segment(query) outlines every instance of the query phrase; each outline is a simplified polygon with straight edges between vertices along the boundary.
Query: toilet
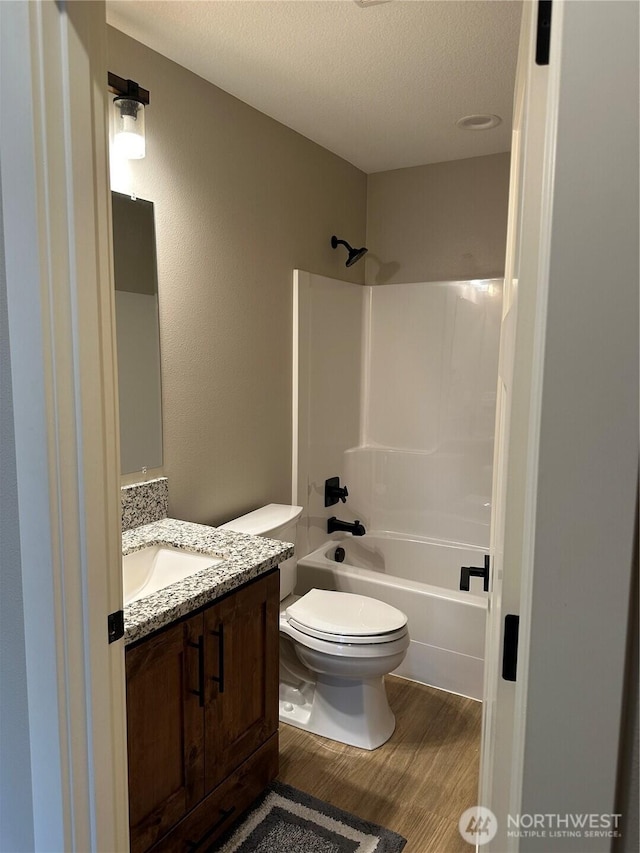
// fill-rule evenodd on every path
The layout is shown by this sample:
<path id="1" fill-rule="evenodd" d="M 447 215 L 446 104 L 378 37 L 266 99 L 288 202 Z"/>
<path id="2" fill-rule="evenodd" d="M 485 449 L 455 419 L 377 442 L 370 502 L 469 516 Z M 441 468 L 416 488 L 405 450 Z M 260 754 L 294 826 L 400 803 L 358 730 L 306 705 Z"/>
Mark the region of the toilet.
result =
<path id="1" fill-rule="evenodd" d="M 410 642 L 406 616 L 396 608 L 372 598 L 350 593 L 313 589 L 301 597 L 294 595 L 296 563 L 294 558 L 281 563 L 280 610 L 280 720 L 302 729 L 337 741 L 370 750 L 377 748 L 388 740 L 395 728 L 395 718 L 388 704 L 383 678 L 403 662 Z M 219 529 L 252 534 L 295 543 L 296 525 L 303 507 L 270 504 L 222 525 Z"/>

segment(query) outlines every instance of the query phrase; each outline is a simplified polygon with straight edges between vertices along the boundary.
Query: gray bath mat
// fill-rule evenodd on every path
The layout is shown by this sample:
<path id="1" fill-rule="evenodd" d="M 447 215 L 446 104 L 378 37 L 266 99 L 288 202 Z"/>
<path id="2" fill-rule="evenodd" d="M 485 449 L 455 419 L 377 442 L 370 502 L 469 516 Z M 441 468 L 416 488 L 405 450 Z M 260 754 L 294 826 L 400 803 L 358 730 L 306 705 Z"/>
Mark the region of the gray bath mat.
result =
<path id="1" fill-rule="evenodd" d="M 221 853 L 401 853 L 407 841 L 399 835 L 378 825 L 365 821 L 283 783 L 274 782 L 241 820 L 223 839 L 209 850 Z"/>

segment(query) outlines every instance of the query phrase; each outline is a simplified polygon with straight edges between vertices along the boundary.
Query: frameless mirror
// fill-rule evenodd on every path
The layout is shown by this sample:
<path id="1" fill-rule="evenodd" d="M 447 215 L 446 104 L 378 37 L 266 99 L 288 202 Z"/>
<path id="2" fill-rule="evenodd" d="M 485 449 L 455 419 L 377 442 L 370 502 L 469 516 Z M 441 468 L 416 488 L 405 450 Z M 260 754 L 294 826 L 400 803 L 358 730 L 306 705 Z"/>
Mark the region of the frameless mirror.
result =
<path id="1" fill-rule="evenodd" d="M 121 474 L 131 473 L 146 468 L 156 468 L 162 466 L 162 421 L 159 331 L 155 232 L 153 202 L 112 192 L 114 264 L 120 422 Z"/>

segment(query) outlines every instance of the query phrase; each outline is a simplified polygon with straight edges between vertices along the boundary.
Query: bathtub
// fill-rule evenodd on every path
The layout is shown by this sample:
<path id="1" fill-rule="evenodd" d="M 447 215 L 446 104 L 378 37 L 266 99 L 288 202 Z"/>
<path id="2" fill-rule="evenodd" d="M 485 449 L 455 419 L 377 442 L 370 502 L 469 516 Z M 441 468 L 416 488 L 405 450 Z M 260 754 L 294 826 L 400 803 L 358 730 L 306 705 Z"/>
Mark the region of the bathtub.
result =
<path id="1" fill-rule="evenodd" d="M 411 642 L 406 658 L 393 674 L 481 701 L 483 690 L 483 666 L 487 595 L 483 592 L 481 579 L 471 578 L 471 592 L 459 591 L 460 566 L 483 566 L 484 549 L 460 544 L 408 538 L 391 533 L 370 533 L 362 537 L 339 534 L 308 555 L 298 560 L 296 594 L 302 595 L 314 587 L 356 593 L 378 599 L 396 607 L 407 615 Z M 335 562 L 336 547 L 344 548 L 346 555 L 343 562 Z"/>

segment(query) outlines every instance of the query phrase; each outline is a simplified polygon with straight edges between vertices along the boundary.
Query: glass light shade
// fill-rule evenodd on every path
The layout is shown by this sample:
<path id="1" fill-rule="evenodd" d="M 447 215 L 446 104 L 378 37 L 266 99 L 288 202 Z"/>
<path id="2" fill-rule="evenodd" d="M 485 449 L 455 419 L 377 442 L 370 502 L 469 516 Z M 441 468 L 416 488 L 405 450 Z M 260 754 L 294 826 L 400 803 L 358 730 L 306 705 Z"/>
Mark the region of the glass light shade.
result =
<path id="1" fill-rule="evenodd" d="M 140 159 L 145 157 L 145 128 L 144 105 L 137 101 L 125 98 L 116 98 L 114 102 L 115 111 L 114 130 L 114 148 L 122 156 L 128 159 Z"/>

